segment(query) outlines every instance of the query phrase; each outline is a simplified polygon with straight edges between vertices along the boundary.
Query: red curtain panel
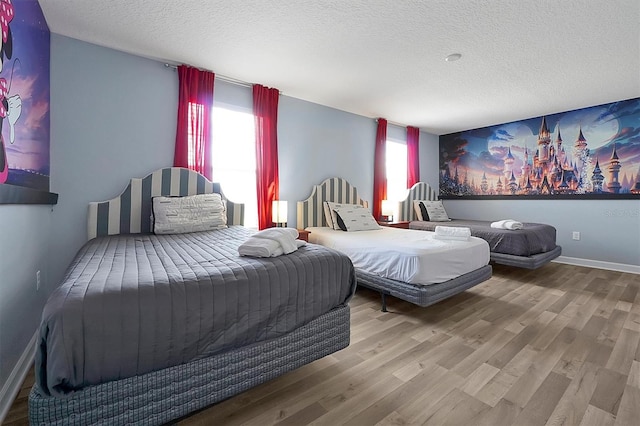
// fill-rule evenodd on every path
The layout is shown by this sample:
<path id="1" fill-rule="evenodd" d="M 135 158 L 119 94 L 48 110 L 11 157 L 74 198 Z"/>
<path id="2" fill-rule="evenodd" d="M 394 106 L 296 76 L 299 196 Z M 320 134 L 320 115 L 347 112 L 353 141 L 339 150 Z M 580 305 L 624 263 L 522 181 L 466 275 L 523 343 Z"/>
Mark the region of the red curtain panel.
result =
<path id="1" fill-rule="evenodd" d="M 258 229 L 273 227 L 272 218 L 272 201 L 278 199 L 279 193 L 277 131 L 277 125 L 279 90 L 274 88 L 269 88 L 255 84 L 253 88 L 253 111 L 255 119 L 256 145 L 257 202 L 258 206 Z"/>
<path id="2" fill-rule="evenodd" d="M 386 148 L 387 126 L 387 120 L 385 119 L 379 118 L 375 143 L 374 162 L 374 177 L 373 200 L 372 213 L 375 219 L 377 220 L 381 218 L 381 210 L 382 200 L 386 199 L 387 193 L 386 168 Z"/>
<path id="3" fill-rule="evenodd" d="M 408 126 L 407 129 L 407 188 L 411 188 L 416 183 L 420 181 L 419 158 L 419 129 L 414 127 Z"/>
<path id="4" fill-rule="evenodd" d="M 184 65 L 178 66 L 179 91 L 176 142 L 174 156 L 174 166 L 189 168 L 202 174 L 211 180 L 212 176 L 211 129 L 210 117 L 213 103 L 215 74 L 208 71 L 203 71 Z"/>

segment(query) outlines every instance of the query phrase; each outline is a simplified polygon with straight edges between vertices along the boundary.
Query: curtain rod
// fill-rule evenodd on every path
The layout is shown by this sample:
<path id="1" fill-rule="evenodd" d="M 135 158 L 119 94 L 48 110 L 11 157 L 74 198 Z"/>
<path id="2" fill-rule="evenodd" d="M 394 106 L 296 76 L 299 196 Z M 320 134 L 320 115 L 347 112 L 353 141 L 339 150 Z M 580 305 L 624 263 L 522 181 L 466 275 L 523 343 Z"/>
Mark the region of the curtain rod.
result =
<path id="1" fill-rule="evenodd" d="M 225 82 L 245 87 L 251 88 L 254 84 L 247 82 L 229 77 L 215 73 L 215 78 Z M 177 65 L 169 64 L 170 63 L 165 63 L 165 67 L 175 70 L 178 68 Z"/>
<path id="2" fill-rule="evenodd" d="M 403 124 L 387 120 L 387 124 L 389 125 L 393 125 L 397 127 L 403 127 L 401 128 L 411 127 L 415 127 L 419 129 L 420 131 L 420 128 L 416 126 L 410 126 Z M 376 124 L 379 120 L 379 118 L 376 118 L 375 120 Z"/>

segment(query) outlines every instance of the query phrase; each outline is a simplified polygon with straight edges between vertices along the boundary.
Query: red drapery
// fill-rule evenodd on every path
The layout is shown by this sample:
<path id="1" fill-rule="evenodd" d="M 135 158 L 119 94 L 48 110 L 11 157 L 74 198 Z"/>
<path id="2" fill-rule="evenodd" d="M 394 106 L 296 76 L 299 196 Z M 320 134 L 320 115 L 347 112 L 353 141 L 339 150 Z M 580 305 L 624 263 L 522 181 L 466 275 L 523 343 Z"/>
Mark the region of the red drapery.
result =
<path id="1" fill-rule="evenodd" d="M 381 210 L 382 200 L 386 199 L 387 193 L 386 170 L 386 146 L 387 124 L 387 120 L 380 118 L 378 121 L 377 131 L 375 144 L 374 161 L 374 176 L 373 199 L 372 213 L 375 219 L 377 220 L 381 218 Z"/>
<path id="2" fill-rule="evenodd" d="M 414 127 L 408 126 L 407 129 L 407 188 L 411 188 L 416 183 L 420 181 L 419 158 L 419 129 Z"/>
<path id="3" fill-rule="evenodd" d="M 272 222 L 272 201 L 278 199 L 279 193 L 277 136 L 277 123 L 279 90 L 255 84 L 253 88 L 253 111 L 255 119 L 256 143 L 256 162 L 258 217 L 258 229 L 263 229 L 274 226 Z"/>
<path id="4" fill-rule="evenodd" d="M 212 171 L 211 136 L 210 120 L 213 101 L 215 73 L 203 71 L 184 65 L 178 66 L 179 91 L 176 142 L 174 156 L 174 166 L 188 168 L 196 171 L 211 179 Z"/>

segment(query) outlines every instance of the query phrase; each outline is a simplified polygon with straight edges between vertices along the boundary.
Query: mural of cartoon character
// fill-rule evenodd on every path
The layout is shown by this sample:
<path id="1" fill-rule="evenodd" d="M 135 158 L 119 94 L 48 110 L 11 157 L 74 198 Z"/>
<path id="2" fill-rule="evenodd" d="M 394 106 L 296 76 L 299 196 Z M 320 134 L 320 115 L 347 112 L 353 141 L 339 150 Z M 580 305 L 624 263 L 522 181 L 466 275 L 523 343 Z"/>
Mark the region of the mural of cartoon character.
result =
<path id="1" fill-rule="evenodd" d="M 13 144 L 15 140 L 15 124 L 20 116 L 22 109 L 22 101 L 19 95 L 7 97 L 10 89 L 10 85 L 5 78 L 0 78 L 0 183 L 6 183 L 8 176 L 8 172 L 9 166 L 6 153 L 4 137 L 2 135 L 3 122 L 6 118 L 10 126 L 10 143 Z M 5 64 L 5 58 L 8 60 L 12 58 L 13 50 L 13 41 L 10 27 L 9 25 L 14 17 L 14 8 L 11 0 L 0 0 L 0 28 L 2 33 L 0 40 L 0 72 L 2 72 Z"/>

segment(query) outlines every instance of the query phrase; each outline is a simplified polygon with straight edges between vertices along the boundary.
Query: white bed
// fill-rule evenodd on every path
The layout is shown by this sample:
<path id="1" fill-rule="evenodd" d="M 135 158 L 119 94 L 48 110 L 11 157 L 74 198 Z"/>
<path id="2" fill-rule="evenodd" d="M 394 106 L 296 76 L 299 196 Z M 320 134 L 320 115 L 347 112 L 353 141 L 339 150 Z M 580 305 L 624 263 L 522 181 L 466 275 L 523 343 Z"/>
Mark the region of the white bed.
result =
<path id="1" fill-rule="evenodd" d="M 350 257 L 355 266 L 358 285 L 379 291 L 382 297 L 382 310 L 386 312 L 386 296 L 390 295 L 424 307 L 441 301 L 491 278 L 492 269 L 489 263 L 489 246 L 485 241 L 473 238 L 467 242 L 449 241 L 445 244 L 434 241 L 432 233 L 417 234 L 408 230 L 385 228 L 379 230 L 348 232 L 332 229 L 324 216 L 324 201 L 343 204 L 367 206 L 366 202 L 359 197 L 357 189 L 341 178 L 328 178 L 320 184 L 314 186 L 310 196 L 305 200 L 297 202 L 297 228 L 310 230 L 309 241 L 339 250 Z"/>
<path id="2" fill-rule="evenodd" d="M 335 230 L 325 227 L 309 227 L 309 242 L 335 249 L 349 256 L 356 268 L 382 277 L 419 285 L 427 285 L 445 282 L 489 264 L 489 246 L 483 239 L 472 237 L 467 241 L 448 241 L 433 239 L 435 233 L 416 230 L 399 229 L 387 227 L 371 231 L 347 232 Z"/>

